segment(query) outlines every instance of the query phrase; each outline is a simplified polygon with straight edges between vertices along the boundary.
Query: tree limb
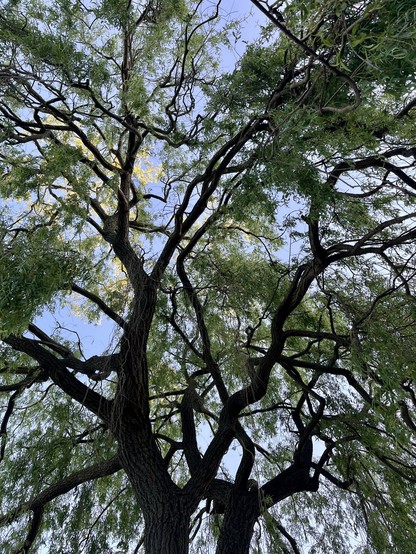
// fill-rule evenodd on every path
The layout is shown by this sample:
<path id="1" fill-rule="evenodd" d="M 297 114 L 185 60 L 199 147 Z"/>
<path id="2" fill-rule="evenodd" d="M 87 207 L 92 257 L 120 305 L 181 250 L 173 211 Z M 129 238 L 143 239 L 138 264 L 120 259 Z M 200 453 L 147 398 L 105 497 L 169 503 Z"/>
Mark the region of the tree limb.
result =
<path id="1" fill-rule="evenodd" d="M 56 498 L 65 494 L 85 482 L 111 475 L 122 469 L 118 456 L 115 456 L 107 460 L 102 461 L 70 474 L 57 483 L 48 487 L 43 491 L 28 501 L 23 503 L 14 509 L 0 516 L 0 525 L 10 524 L 23 514 L 29 511 L 38 511 L 43 509 L 45 505 Z"/>
<path id="2" fill-rule="evenodd" d="M 73 283 L 71 286 L 72 290 L 90 300 L 98 306 L 102 311 L 106 315 L 114 321 L 123 329 L 125 329 L 127 324 L 125 320 L 118 314 L 109 307 L 100 297 L 93 293 Z"/>
<path id="3" fill-rule="evenodd" d="M 3 341 L 14 349 L 25 353 L 37 360 L 54 383 L 72 398 L 88 409 L 107 423 L 110 422 L 112 402 L 85 385 L 75 377 L 66 369 L 64 361 L 60 360 L 42 346 L 30 339 L 23 337 L 18 337 L 13 335 L 3 339 Z"/>

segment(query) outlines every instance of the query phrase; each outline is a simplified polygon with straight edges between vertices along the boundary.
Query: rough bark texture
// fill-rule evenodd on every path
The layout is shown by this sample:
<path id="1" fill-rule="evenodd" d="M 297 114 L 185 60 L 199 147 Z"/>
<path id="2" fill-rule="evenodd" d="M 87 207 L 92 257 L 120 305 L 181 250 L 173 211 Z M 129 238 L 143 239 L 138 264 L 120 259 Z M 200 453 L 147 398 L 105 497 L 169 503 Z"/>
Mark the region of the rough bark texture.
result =
<path id="1" fill-rule="evenodd" d="M 260 503 L 259 491 L 245 492 L 247 491 L 234 491 L 225 512 L 219 540 L 217 545 L 216 554 L 248 554 L 255 523 L 260 514 Z"/>
<path id="2" fill-rule="evenodd" d="M 179 502 L 171 502 L 168 504 L 158 506 L 156 511 L 149 518 L 149 513 L 145 518 L 146 523 L 145 538 L 144 542 L 146 554 L 187 554 L 189 550 L 189 536 L 190 518 Z"/>
<path id="3" fill-rule="evenodd" d="M 145 538 L 144 542 L 146 554 L 186 554 L 188 550 L 188 545 L 191 509 L 182 491 L 173 483 L 168 474 L 163 460 L 151 435 L 143 429 L 138 432 L 137 423 L 130 426 L 125 422 L 118 430 L 121 462 L 128 476 L 143 514 L 145 525 Z"/>
<path id="4" fill-rule="evenodd" d="M 189 547 L 189 531 L 192 509 L 188 498 L 172 480 L 167 471 L 167 466 L 155 441 L 148 417 L 148 402 L 141 399 L 144 395 L 142 377 L 146 378 L 147 374 L 146 360 L 139 355 L 133 356 L 135 343 L 131 343 L 125 360 L 113 413 L 113 427 L 119 448 L 119 455 L 123 468 L 128 476 L 144 518 L 145 526 L 144 543 L 146 554 L 187 554 Z"/>

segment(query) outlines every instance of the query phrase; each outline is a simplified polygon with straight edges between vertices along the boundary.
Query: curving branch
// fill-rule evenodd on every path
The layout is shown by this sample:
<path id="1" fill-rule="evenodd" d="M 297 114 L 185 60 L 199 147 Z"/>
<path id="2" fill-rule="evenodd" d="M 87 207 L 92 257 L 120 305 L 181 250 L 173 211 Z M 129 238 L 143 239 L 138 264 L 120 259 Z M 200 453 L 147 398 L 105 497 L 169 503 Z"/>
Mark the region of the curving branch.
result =
<path id="1" fill-rule="evenodd" d="M 301 551 L 299 550 L 297 542 L 295 538 L 291 535 L 290 534 L 284 526 L 275 521 L 273 517 L 273 520 L 276 528 L 285 538 L 289 543 L 291 547 L 294 554 L 301 554 Z"/>
<path id="2" fill-rule="evenodd" d="M 200 466 L 202 457 L 198 450 L 197 437 L 194 416 L 195 404 L 203 401 L 202 400 L 197 393 L 195 388 L 196 384 L 191 378 L 185 391 L 180 406 L 181 421 L 183 440 L 183 448 L 189 469 L 191 474 L 195 472 Z"/>
<path id="3" fill-rule="evenodd" d="M 71 286 L 72 291 L 73 291 L 88 299 L 94 303 L 100 308 L 102 312 L 115 322 L 123 329 L 125 329 L 127 325 L 126 321 L 118 314 L 113 310 L 97 295 L 73 283 Z"/>
<path id="4" fill-rule="evenodd" d="M 10 396 L 5 413 L 2 420 L 0 428 L 0 437 L 1 441 L 0 448 L 0 462 L 3 461 L 6 446 L 7 436 L 7 428 L 8 422 L 13 412 L 14 407 L 16 398 L 20 395 L 21 389 L 18 389 Z"/>
<path id="5" fill-rule="evenodd" d="M 24 389 L 24 388 L 28 388 L 33 384 L 37 382 L 41 382 L 47 379 L 45 372 L 36 368 L 31 368 L 26 377 L 19 382 L 8 385 L 0 385 L 0 392 L 7 392 L 20 391 Z"/>
<path id="6" fill-rule="evenodd" d="M 401 168 L 388 161 L 390 158 L 405 157 L 416 157 L 416 148 L 412 147 L 399 147 L 382 152 L 378 155 L 370 156 L 357 160 L 346 160 L 334 166 L 326 182 L 329 186 L 334 187 L 339 179 L 343 174 L 348 172 L 375 168 L 385 169 L 394 174 L 412 189 L 416 191 L 416 181 L 411 177 Z"/>
<path id="7" fill-rule="evenodd" d="M 67 370 L 63 361 L 59 359 L 36 341 L 23 337 L 18 337 L 13 335 L 3 339 L 3 341 L 14 349 L 18 351 L 26 353 L 38 362 L 52 381 L 67 394 L 72 398 L 88 409 L 107 423 L 110 422 L 112 402 L 85 385 Z"/>
<path id="8" fill-rule="evenodd" d="M 37 495 L 28 501 L 21 504 L 12 510 L 4 514 L 0 515 L 0 525 L 10 524 L 21 516 L 29 511 L 40 513 L 48 503 L 61 496 L 69 492 L 78 486 L 85 482 L 111 475 L 123 468 L 117 455 L 107 460 L 102 461 L 70 474 L 57 483 L 53 484 Z"/>
<path id="9" fill-rule="evenodd" d="M 350 105 L 339 108 L 331 106 L 326 106 L 321 108 L 322 112 L 346 113 L 355 110 L 361 104 L 361 93 L 355 81 L 344 72 L 332 65 L 321 55 L 317 53 L 314 49 L 310 47 L 303 41 L 294 35 L 283 22 L 283 18 L 278 16 L 275 12 L 263 6 L 261 1 L 255 0 L 250 1 L 282 32 L 295 44 L 301 48 L 305 53 L 313 59 L 318 61 L 322 66 L 332 74 L 346 83 L 351 89 L 354 95 L 354 102 Z"/>
<path id="10" fill-rule="evenodd" d="M 39 532 L 41 527 L 44 510 L 43 505 L 42 507 L 34 508 L 32 511 L 33 513 L 31 522 L 23 546 L 23 554 L 28 554 Z"/>

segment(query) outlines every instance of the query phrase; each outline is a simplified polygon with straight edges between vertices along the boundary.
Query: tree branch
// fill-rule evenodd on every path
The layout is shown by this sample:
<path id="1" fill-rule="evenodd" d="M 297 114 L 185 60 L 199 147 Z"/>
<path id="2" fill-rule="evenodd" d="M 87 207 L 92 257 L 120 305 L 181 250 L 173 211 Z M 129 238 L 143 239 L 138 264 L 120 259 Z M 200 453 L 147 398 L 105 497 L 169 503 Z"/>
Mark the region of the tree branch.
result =
<path id="1" fill-rule="evenodd" d="M 0 525 L 10 524 L 23 514 L 29 511 L 38 511 L 43 509 L 45 505 L 56 498 L 65 494 L 85 482 L 108 476 L 122 469 L 118 456 L 115 456 L 107 460 L 102 461 L 70 474 L 57 483 L 50 486 L 27 502 L 23 503 L 14 509 L 0 516 Z"/>
<path id="2" fill-rule="evenodd" d="M 31 547 L 37 536 L 41 527 L 44 510 L 42 505 L 42 507 L 32 509 L 33 514 L 30 526 L 25 539 L 23 547 L 23 554 L 29 554 Z"/>
<path id="3" fill-rule="evenodd" d="M 125 329 L 127 324 L 125 320 L 118 314 L 109 307 L 100 297 L 93 293 L 73 283 L 71 286 L 72 290 L 90 300 L 98 306 L 102 311 L 106 315 L 118 324 L 121 328 Z"/>
<path id="4" fill-rule="evenodd" d="M 280 29 L 289 39 L 307 53 L 311 58 L 316 60 L 327 70 L 338 78 L 347 83 L 352 90 L 354 95 L 354 100 L 353 104 L 340 108 L 328 106 L 321 108 L 321 111 L 340 113 L 345 113 L 355 109 L 361 104 L 361 97 L 359 89 L 354 80 L 336 67 L 331 65 L 325 58 L 318 54 L 303 41 L 297 38 L 286 26 L 281 19 L 277 17 L 268 9 L 261 5 L 261 2 L 257 0 L 252 0 L 250 1 L 271 20 L 274 25 Z"/>
<path id="5" fill-rule="evenodd" d="M 34 341 L 24 337 L 10 336 L 3 339 L 3 341 L 14 349 L 27 354 L 37 361 L 56 385 L 72 398 L 88 409 L 107 423 L 110 422 L 112 402 L 85 385 L 75 377 L 66 369 L 64 361 L 58 359 L 50 352 Z"/>

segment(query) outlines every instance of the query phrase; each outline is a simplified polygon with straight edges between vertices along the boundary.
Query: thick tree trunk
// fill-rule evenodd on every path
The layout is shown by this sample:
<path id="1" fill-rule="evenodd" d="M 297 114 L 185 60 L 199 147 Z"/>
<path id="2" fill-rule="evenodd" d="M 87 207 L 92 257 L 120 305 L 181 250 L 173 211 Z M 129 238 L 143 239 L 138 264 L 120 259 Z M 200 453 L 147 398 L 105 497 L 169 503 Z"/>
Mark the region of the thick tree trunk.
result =
<path id="1" fill-rule="evenodd" d="M 139 408 L 135 411 L 129 403 L 129 399 L 125 397 L 125 405 L 121 405 L 114 431 L 117 438 L 119 449 L 118 453 L 121 464 L 127 475 L 136 497 L 144 519 L 145 529 L 144 545 L 146 554 L 187 554 L 189 550 L 189 531 L 192 508 L 186 496 L 178 486 L 173 482 L 168 473 L 166 465 L 153 438 L 149 421 L 140 420 Z"/>
<path id="2" fill-rule="evenodd" d="M 149 514 L 144 514 L 145 520 L 145 540 L 144 542 L 146 554 L 187 554 L 189 550 L 189 536 L 190 518 L 186 511 L 181 508 L 180 503 L 173 502 L 163 505 L 158 505 L 156 512 Z"/>
<path id="3" fill-rule="evenodd" d="M 147 444 L 132 439 L 132 432 L 129 441 L 125 439 L 119 452 L 119 456 L 134 491 L 144 518 L 145 528 L 145 535 L 144 544 L 146 554 L 187 554 L 189 549 L 189 533 L 191 509 L 185 495 L 170 479 L 167 474 L 166 469 L 160 462 L 159 452 L 155 452 L 155 445 L 151 442 Z"/>
<path id="4" fill-rule="evenodd" d="M 255 491 L 249 492 L 240 490 L 232 493 L 229 504 L 227 505 L 216 551 L 216 554 L 248 554 L 255 524 L 260 514 L 258 493 Z"/>
<path id="5" fill-rule="evenodd" d="M 144 280 L 149 290 L 142 292 L 135 304 L 129 328 L 124 337 L 118 386 L 113 405 L 112 429 L 118 443 L 120 462 L 128 477 L 143 515 L 145 528 L 144 546 L 146 554 L 187 554 L 189 550 L 189 534 L 191 514 L 198 504 L 197 498 L 192 500 L 174 482 L 168 472 L 167 465 L 155 440 L 149 416 L 148 378 L 149 370 L 147 365 L 146 346 L 149 329 L 156 299 L 155 286 Z"/>

